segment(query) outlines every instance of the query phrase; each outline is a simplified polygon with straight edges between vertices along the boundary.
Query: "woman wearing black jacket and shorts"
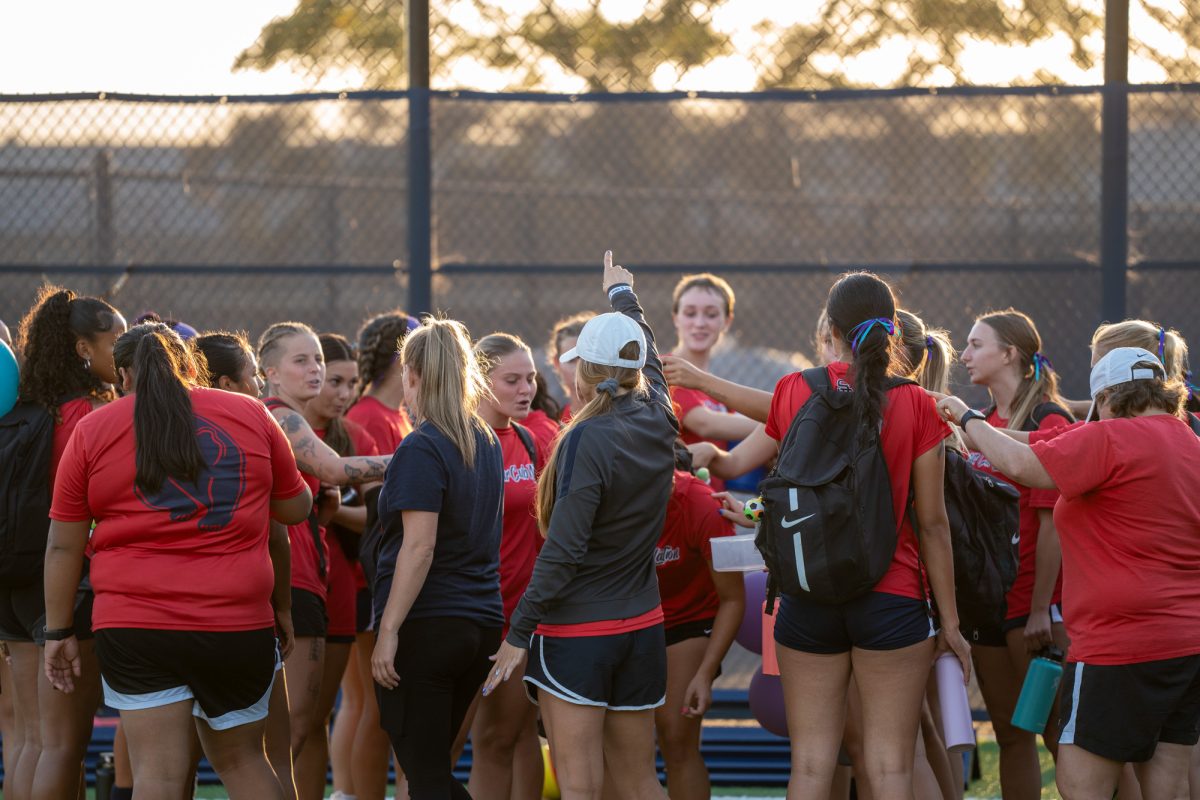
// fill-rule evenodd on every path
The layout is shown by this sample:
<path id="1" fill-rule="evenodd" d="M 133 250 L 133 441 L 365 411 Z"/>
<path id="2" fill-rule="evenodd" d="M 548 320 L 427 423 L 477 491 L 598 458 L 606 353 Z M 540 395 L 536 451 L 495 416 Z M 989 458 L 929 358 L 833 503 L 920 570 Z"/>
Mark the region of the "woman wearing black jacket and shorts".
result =
<path id="1" fill-rule="evenodd" d="M 606 763 L 621 798 L 663 798 L 654 769 L 654 709 L 665 702 L 666 664 L 663 621 L 653 555 L 662 528 L 673 481 L 673 443 L 679 431 L 651 331 L 632 289 L 633 276 L 606 253 L 603 285 L 615 312 L 595 317 L 585 325 L 574 348 L 561 356 L 562 361 L 580 360 L 576 375 L 576 397 L 585 402 L 565 429 L 538 485 L 538 518 L 546 538 L 529 585 L 512 618 L 510 632 L 495 657 L 495 667 L 484 686 L 485 695 L 529 657 L 523 681 L 542 708 L 563 800 L 600 797 Z"/>

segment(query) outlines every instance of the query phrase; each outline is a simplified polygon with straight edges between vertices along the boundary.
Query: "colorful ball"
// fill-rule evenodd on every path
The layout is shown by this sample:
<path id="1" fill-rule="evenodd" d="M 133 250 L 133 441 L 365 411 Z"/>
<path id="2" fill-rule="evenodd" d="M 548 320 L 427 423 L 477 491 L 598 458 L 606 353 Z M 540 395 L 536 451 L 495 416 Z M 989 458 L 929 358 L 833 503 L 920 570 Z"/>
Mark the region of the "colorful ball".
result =
<path id="1" fill-rule="evenodd" d="M 696 478 L 707 483 L 710 479 L 710 472 L 708 468 L 704 467 L 700 467 L 695 473 Z"/>
<path id="2" fill-rule="evenodd" d="M 752 677 L 748 694 L 749 706 L 753 715 L 763 728 L 779 737 L 788 737 L 788 733 L 782 685 L 779 676 L 765 675 L 760 667 Z"/>
<path id="3" fill-rule="evenodd" d="M 753 522 L 759 522 L 765 509 L 764 502 L 761 496 L 750 499 L 746 502 L 743 509 L 743 513 L 747 519 Z"/>

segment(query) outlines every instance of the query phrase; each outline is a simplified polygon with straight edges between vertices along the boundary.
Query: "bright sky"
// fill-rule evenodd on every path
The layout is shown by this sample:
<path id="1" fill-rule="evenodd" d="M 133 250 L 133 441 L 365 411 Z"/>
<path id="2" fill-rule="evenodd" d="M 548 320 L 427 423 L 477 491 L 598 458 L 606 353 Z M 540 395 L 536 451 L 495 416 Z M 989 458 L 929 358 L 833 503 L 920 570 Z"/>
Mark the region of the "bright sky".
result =
<path id="1" fill-rule="evenodd" d="M 254 41 L 265 22 L 292 11 L 298 0 L 208 0 L 200 4 L 171 0 L 39 0 L 0 3 L 0 93 L 103 91 L 175 94 L 238 94 L 283 93 L 312 89 L 354 89 L 359 85 L 354 74 L 329 75 L 315 88 L 285 66 L 264 73 L 253 70 L 232 72 L 230 68 L 237 54 Z M 732 0 L 714 14 L 714 27 L 731 36 L 737 52 L 680 76 L 667 64 L 653 77 L 657 88 L 736 91 L 754 88 L 754 51 L 771 46 L 758 27 L 765 21 L 778 26 L 808 20 L 823 4 L 818 0 Z M 1062 34 L 1016 49 L 979 41 L 965 41 L 962 60 L 971 81 L 1000 85 L 1032 77 L 1037 67 L 1046 66 L 1070 83 L 1100 83 L 1100 66 L 1084 72 L 1069 62 L 1070 40 Z M 852 79 L 887 83 L 903 69 L 913 42 L 897 37 L 841 65 Z M 468 59 L 457 64 L 451 77 L 456 84 L 482 89 L 502 90 L 508 78 Z M 645 9 L 648 0 L 600 0 L 601 10 L 612 21 L 632 20 Z M 1183 45 L 1172 32 L 1144 29 L 1145 13 L 1135 2 L 1132 23 L 1143 38 L 1176 51 Z M 580 79 L 546 63 L 547 90 L 579 91 Z M 1165 79 L 1159 66 L 1135 59 L 1130 64 L 1131 81 L 1156 82 Z M 481 25 L 468 2 L 455 3 L 453 21 L 469 29 Z M 505 10 L 519 15 L 539 0 L 503 0 Z M 555 0 L 559 8 L 588 3 L 592 0 Z M 932 75 L 934 84 L 951 84 L 950 74 Z M 1155 0 L 1170 5 L 1179 0 Z"/>

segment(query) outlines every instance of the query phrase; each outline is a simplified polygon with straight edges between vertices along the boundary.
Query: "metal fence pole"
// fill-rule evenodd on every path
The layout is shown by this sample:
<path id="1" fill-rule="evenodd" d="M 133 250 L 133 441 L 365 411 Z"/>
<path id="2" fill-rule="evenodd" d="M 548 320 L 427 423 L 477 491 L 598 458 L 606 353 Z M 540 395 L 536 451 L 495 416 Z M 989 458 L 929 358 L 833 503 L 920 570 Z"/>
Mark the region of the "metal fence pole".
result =
<path id="1" fill-rule="evenodd" d="M 409 119 L 408 142 L 408 311 L 414 315 L 432 311 L 432 201 L 430 115 L 430 61 L 429 0 L 410 0 L 407 4 L 408 16 Z"/>
<path id="2" fill-rule="evenodd" d="M 1129 140 L 1128 95 L 1129 0 L 1107 0 L 1105 26 L 1104 87 L 1102 105 L 1101 239 L 1102 301 L 1101 315 L 1104 320 L 1115 322 L 1125 318 L 1128 262 L 1128 162 Z"/>

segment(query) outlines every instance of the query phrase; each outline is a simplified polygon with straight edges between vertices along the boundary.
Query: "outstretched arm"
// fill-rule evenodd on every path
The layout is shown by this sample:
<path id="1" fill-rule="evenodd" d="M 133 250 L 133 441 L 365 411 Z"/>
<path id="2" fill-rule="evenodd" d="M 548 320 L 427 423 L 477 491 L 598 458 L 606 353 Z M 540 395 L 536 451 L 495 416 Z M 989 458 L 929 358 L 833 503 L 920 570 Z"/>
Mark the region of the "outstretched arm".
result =
<path id="1" fill-rule="evenodd" d="M 301 471 L 317 477 L 324 483 L 340 486 L 381 479 L 392 456 L 365 456 L 343 457 L 318 438 L 302 415 L 289 408 L 272 409 L 272 414 L 279 423 L 293 450 L 297 465 Z"/>
<path id="2" fill-rule="evenodd" d="M 671 385 L 697 389 L 704 392 L 730 409 L 757 422 L 765 423 L 770 412 L 771 392 L 765 391 L 742 385 L 720 378 L 700 369 L 683 358 L 668 354 L 663 356 L 665 374 Z M 740 436 L 714 436 L 709 438 L 745 438 L 746 433 Z M 708 435 L 697 430 L 702 437 Z M 689 423 L 688 428 L 694 427 Z"/>

